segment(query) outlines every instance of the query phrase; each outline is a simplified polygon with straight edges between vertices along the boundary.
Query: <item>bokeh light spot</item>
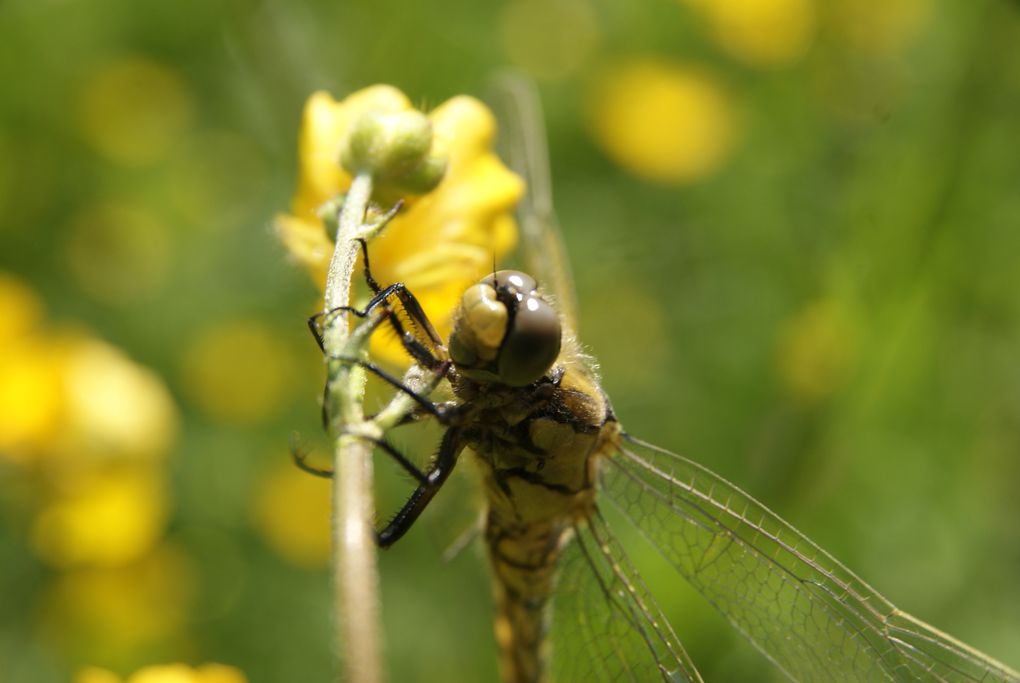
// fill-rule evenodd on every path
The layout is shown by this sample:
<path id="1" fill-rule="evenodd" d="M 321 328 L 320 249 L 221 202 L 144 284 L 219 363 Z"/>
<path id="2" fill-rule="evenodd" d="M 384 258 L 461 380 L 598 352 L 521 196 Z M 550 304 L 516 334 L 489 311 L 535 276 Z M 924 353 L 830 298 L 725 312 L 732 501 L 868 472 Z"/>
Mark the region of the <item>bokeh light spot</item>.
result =
<path id="1" fill-rule="evenodd" d="M 168 167 L 167 198 L 173 209 L 186 219 L 189 224 L 201 229 L 219 231 L 241 225 L 248 227 L 254 222 L 264 220 L 266 207 L 262 203 L 270 185 L 270 167 L 263 150 L 250 138 L 231 131 L 217 130 L 204 130 L 196 133 L 176 155 Z"/>
<path id="2" fill-rule="evenodd" d="M 870 56 L 883 57 L 892 55 L 908 45 L 927 22 L 932 10 L 932 0 L 885 0 L 879 4 L 866 0 L 832 0 L 827 6 L 832 16 L 831 24 L 834 32 L 851 51 Z"/>
<path id="3" fill-rule="evenodd" d="M 248 678 L 237 668 L 220 664 L 206 664 L 194 668 L 184 664 L 165 664 L 148 666 L 136 672 L 127 679 L 126 683 L 246 683 Z M 74 683 L 106 683 L 106 679 L 100 677 L 95 679 L 76 679 Z M 120 678 L 114 677 L 112 683 L 120 683 Z"/>
<path id="4" fill-rule="evenodd" d="M 641 340 L 640 362 L 635 362 L 635 350 L 631 345 L 611 343 L 599 348 L 598 361 L 607 371 L 622 373 L 614 377 L 617 386 L 624 390 L 634 392 L 652 388 L 660 380 L 669 356 L 669 339 L 666 330 L 663 311 L 658 298 L 646 291 L 633 280 L 616 277 L 612 287 L 606 289 L 583 318 L 587 338 L 613 340 L 619 337 L 620 330 L 626 330 L 629 337 Z"/>
<path id="5" fill-rule="evenodd" d="M 60 648 L 71 661 L 101 662 L 105 665 L 117 666 L 136 661 L 140 650 L 160 645 L 165 647 L 182 638 L 187 617 L 195 592 L 195 573 L 190 559 L 179 547 L 164 543 L 137 561 L 117 568 L 83 568 L 65 572 L 55 578 L 40 605 L 40 624 L 44 638 Z"/>
<path id="6" fill-rule="evenodd" d="M 598 44 L 600 33 L 596 16 L 591 6 L 583 0 L 518 0 L 504 6 L 500 20 L 500 34 L 504 50 L 511 62 L 535 78 L 543 80 L 558 80 L 570 76 L 584 65 Z"/>
<path id="7" fill-rule="evenodd" d="M 194 115 L 194 106 L 191 94 L 182 76 L 171 67 L 142 58 L 133 57 L 112 62 L 91 73 L 85 82 L 79 101 L 78 118 L 80 128 L 86 140 L 105 157 L 113 162 L 133 167 L 149 165 L 163 160 L 180 141 L 180 136 L 190 125 Z"/>
<path id="8" fill-rule="evenodd" d="M 653 61 L 640 61 L 613 67 L 599 79 L 589 100 L 588 114 L 596 140 L 609 156 L 625 168 L 646 179 L 668 183 L 691 183 L 709 176 L 723 164 L 733 147 L 736 119 L 730 97 L 714 78 L 700 70 Z"/>
<path id="9" fill-rule="evenodd" d="M 178 423 L 176 408 L 161 378 L 150 370 L 134 362 L 118 349 L 102 341 L 82 338 L 68 345 L 64 383 L 66 395 L 66 426 L 62 438 L 62 450 L 72 456 L 93 455 L 106 458 L 117 457 L 151 459 L 165 454 L 175 435 Z"/>
<path id="10" fill-rule="evenodd" d="M 114 567 L 133 561 L 150 550 L 162 534 L 167 515 L 167 499 L 161 471 L 146 467 L 135 467 L 77 475 L 70 490 L 56 495 L 43 509 L 35 520 L 32 531 L 33 545 L 38 556 L 53 566 L 64 568 L 80 566 Z"/>
<path id="11" fill-rule="evenodd" d="M 192 399 L 207 414 L 221 421 L 247 424 L 260 422 L 272 416 L 289 403 L 293 391 L 295 364 L 291 349 L 281 341 L 273 330 L 258 321 L 239 320 L 219 325 L 206 330 L 185 351 L 183 367 L 185 385 Z"/>
<path id="12" fill-rule="evenodd" d="M 165 282 L 173 259 L 172 240 L 164 224 L 154 216 L 140 209 L 118 204 L 98 204 L 79 212 L 72 221 L 65 245 L 65 251 L 69 271 L 85 293 L 104 303 L 118 305 L 135 302 L 150 294 Z"/>
<path id="13" fill-rule="evenodd" d="M 801 59 L 808 51 L 814 40 L 817 26 L 816 11 L 813 0 L 702 0 L 699 5 L 718 44 L 733 57 L 749 65 L 766 68 L 789 65 Z"/>
<path id="14" fill-rule="evenodd" d="M 809 304 L 789 321 L 781 333 L 777 350 L 777 362 L 782 383 L 791 395 L 806 402 L 814 402 L 828 397 L 842 386 L 853 367 L 857 348 L 857 326 L 845 307 L 835 300 L 827 299 Z"/>
<path id="15" fill-rule="evenodd" d="M 40 299 L 33 289 L 20 279 L 8 273 L 0 272 L 0 346 L 25 335 L 37 327 L 42 317 L 43 306 Z"/>
<path id="16" fill-rule="evenodd" d="M 39 451 L 39 445 L 54 432 L 61 413 L 63 396 L 61 380 L 61 363 L 59 357 L 37 339 L 29 339 L 25 343 L 11 344 L 0 344 L 0 456 L 17 461 L 24 461 Z"/>
<path id="17" fill-rule="evenodd" d="M 73 679 L 73 683 L 123 683 L 123 679 L 116 674 L 110 671 L 96 667 L 88 667 L 78 671 Z"/>
<path id="18" fill-rule="evenodd" d="M 300 470 L 288 460 L 266 472 L 254 501 L 253 520 L 256 527 L 273 550 L 293 564 L 308 568 L 321 568 L 328 564 L 330 553 L 331 488 L 327 482 Z"/>

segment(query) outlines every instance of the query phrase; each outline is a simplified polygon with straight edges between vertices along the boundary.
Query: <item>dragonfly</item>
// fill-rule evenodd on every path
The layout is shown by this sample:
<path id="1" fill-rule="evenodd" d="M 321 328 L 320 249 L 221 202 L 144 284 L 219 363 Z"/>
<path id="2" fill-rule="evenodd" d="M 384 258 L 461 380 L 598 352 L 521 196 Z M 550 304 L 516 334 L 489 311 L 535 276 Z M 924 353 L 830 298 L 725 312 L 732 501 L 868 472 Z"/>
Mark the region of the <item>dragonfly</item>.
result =
<path id="1" fill-rule="evenodd" d="M 412 360 L 445 382 L 453 399 L 437 400 L 370 363 L 357 361 L 414 401 L 418 418 L 436 420 L 444 429 L 436 455 L 423 472 L 384 440 L 376 442 L 419 482 L 396 516 L 376 534 L 379 545 L 389 547 L 407 533 L 466 453 L 477 463 L 487 505 L 483 535 L 493 577 L 501 676 L 505 683 L 570 683 L 576 681 L 701 682 L 699 671 L 618 538 L 616 524 L 632 525 L 679 578 L 689 583 L 790 680 L 1020 682 L 1016 671 L 899 609 L 824 550 L 747 493 L 696 462 L 631 435 L 622 426 L 600 384 L 593 359 L 584 353 L 575 334 L 576 309 L 548 187 L 541 119 L 531 88 L 510 80 L 501 86 L 509 94 L 518 139 L 529 140 L 509 162 L 529 180 L 529 200 L 520 224 L 531 274 L 514 270 L 495 271 L 464 292 L 450 339 L 441 339 L 410 291 L 399 283 L 383 288 L 370 277 L 369 248 L 362 243 L 366 278 L 375 295 L 358 315 L 383 309 Z M 550 643 L 550 630 L 572 634 Z"/>

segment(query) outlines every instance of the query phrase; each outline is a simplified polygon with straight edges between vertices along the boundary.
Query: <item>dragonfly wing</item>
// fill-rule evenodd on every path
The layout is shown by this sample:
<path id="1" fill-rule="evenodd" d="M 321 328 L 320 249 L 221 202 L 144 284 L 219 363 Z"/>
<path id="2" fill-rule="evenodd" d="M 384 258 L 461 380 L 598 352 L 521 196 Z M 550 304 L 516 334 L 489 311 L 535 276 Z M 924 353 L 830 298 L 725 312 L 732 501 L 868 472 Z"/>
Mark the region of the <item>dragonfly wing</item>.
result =
<path id="1" fill-rule="evenodd" d="M 701 683 L 701 678 L 664 616 L 602 518 L 597 512 L 591 519 L 575 526 L 574 536 L 564 553 L 555 597 L 552 631 L 552 681 L 645 682 L 652 681 Z"/>
<path id="2" fill-rule="evenodd" d="M 517 218 L 521 236 L 521 252 L 526 270 L 538 281 L 563 318 L 568 329 L 577 331 L 576 300 L 569 263 L 553 205 L 545 129 L 540 102 L 534 84 L 525 77 L 507 71 L 493 79 L 489 97 L 500 121 L 499 150 L 504 162 L 526 182 L 526 192 L 518 206 Z"/>
<path id="3" fill-rule="evenodd" d="M 807 681 L 826 680 L 956 681 L 1020 681 L 1016 672 L 899 610 L 815 544 L 746 493 L 691 460 L 626 436 L 617 454 L 603 462 L 600 500 L 614 504 L 661 553 L 666 560 L 791 679 Z"/>

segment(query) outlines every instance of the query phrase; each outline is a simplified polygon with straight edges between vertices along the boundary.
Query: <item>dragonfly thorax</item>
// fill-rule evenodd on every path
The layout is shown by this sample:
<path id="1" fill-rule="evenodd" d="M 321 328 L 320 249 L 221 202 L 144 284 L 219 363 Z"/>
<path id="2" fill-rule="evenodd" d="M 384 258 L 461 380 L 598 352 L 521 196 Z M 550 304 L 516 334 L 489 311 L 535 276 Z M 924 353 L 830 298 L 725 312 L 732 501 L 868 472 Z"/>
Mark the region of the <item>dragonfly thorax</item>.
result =
<path id="1" fill-rule="evenodd" d="M 562 330 L 558 314 L 538 293 L 535 280 L 521 271 L 503 270 L 492 274 L 467 290 L 462 298 L 449 344 L 450 356 L 459 371 L 471 379 L 514 386 L 526 386 L 538 380 L 550 369 L 560 352 Z"/>

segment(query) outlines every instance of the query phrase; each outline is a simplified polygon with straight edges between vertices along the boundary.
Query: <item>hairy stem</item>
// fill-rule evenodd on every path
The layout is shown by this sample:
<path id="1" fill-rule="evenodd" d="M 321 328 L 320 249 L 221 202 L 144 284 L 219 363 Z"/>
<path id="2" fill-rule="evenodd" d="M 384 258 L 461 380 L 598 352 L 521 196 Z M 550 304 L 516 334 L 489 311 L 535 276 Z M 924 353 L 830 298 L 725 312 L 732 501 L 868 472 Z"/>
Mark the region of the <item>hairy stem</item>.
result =
<path id="1" fill-rule="evenodd" d="M 341 656 L 342 678 L 353 683 L 381 683 L 383 678 L 381 669 L 377 557 L 372 525 L 374 514 L 372 448 L 364 441 L 344 433 L 344 427 L 364 423 L 362 404 L 365 381 L 365 372 L 358 366 L 330 360 L 328 364 L 326 406 L 334 455 L 332 530 L 333 537 L 334 616 L 336 623 L 336 647 Z M 346 356 L 363 351 L 368 336 L 358 334 L 367 324 L 350 333 L 346 315 L 329 316 L 328 312 L 350 304 L 350 289 L 358 248 L 355 238 L 361 236 L 372 185 L 371 176 L 363 174 L 355 177 L 341 209 L 335 250 L 329 268 L 324 299 L 328 323 L 324 331 L 324 344 L 328 359 Z"/>

